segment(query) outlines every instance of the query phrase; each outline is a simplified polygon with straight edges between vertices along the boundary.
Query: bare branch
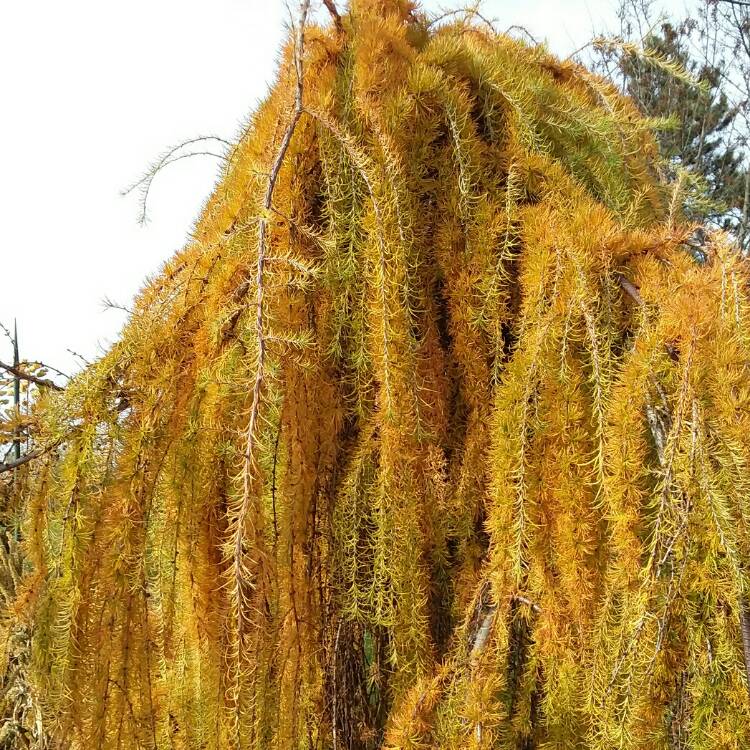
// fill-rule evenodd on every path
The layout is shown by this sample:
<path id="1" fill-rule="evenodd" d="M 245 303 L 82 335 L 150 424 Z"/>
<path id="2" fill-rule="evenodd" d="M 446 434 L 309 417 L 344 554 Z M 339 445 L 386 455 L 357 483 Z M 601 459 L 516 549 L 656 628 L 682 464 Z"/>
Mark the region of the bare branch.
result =
<path id="1" fill-rule="evenodd" d="M 26 363 L 49 370 L 67 379 L 70 379 L 70 375 L 42 361 L 38 360 L 33 360 Z"/>
<path id="2" fill-rule="evenodd" d="M 8 472 L 20 467 L 33 460 L 42 456 L 46 451 L 41 449 L 37 449 L 12 460 L 0 463 L 0 473 Z"/>
<path id="3" fill-rule="evenodd" d="M 528 606 L 533 612 L 537 614 L 541 613 L 542 609 L 540 605 L 524 596 L 520 595 L 515 595 L 511 598 L 515 601 L 521 604 Z"/>
<path id="4" fill-rule="evenodd" d="M 341 17 L 335 5 L 334 0 L 323 0 L 323 2 L 333 19 L 335 27 L 339 33 L 343 32 L 343 26 Z"/>
<path id="5" fill-rule="evenodd" d="M 65 348 L 70 354 L 83 362 L 84 366 L 89 366 L 92 364 L 91 361 L 79 353 L 69 348 Z"/>
<path id="6" fill-rule="evenodd" d="M 497 34 L 497 30 L 492 20 L 489 19 L 479 12 L 478 3 L 473 6 L 446 11 L 430 20 L 427 26 L 429 28 L 448 18 L 462 14 L 466 16 L 470 19 L 475 17 L 482 21 L 491 31 L 493 34 Z"/>
<path id="7" fill-rule="evenodd" d="M 17 378 L 31 382 L 37 385 L 49 388 L 53 390 L 60 391 L 65 389 L 48 379 L 38 377 L 19 368 L 0 361 L 0 367 L 16 377 Z"/>
<path id="8" fill-rule="evenodd" d="M 503 32 L 507 35 L 509 35 L 511 31 L 519 31 L 528 38 L 531 43 L 538 46 L 540 42 L 529 31 L 525 26 L 515 24 L 510 26 Z"/>
<path id="9" fill-rule="evenodd" d="M 120 310 L 129 314 L 134 313 L 131 309 L 126 306 L 116 302 L 112 300 L 106 295 L 102 301 L 102 304 L 105 309 L 111 309 Z"/>
<path id="10" fill-rule="evenodd" d="M 9 340 L 12 345 L 15 345 L 15 340 L 9 329 L 0 321 L 0 329 Z"/>

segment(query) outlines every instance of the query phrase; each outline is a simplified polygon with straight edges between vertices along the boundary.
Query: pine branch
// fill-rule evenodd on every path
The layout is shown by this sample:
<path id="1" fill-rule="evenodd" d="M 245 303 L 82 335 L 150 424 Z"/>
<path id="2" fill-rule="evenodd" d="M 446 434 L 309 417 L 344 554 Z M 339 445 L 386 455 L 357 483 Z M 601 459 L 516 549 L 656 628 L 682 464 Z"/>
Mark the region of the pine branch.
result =
<path id="1" fill-rule="evenodd" d="M 62 391 L 65 389 L 48 379 L 41 378 L 12 365 L 0 361 L 0 367 L 16 377 L 46 388 L 58 391 Z"/>
<path id="2" fill-rule="evenodd" d="M 222 159 L 223 155 L 207 151 L 199 151 L 176 155 L 179 150 L 187 146 L 208 141 L 212 141 L 224 145 L 229 149 L 232 145 L 229 141 L 218 136 L 211 135 L 207 136 L 200 136 L 186 140 L 170 148 L 148 168 L 143 176 L 126 188 L 121 191 L 121 196 L 126 196 L 138 188 L 141 194 L 140 205 L 139 223 L 144 224 L 148 221 L 147 210 L 148 200 L 153 180 L 167 166 L 182 159 L 197 156 L 209 156 Z"/>
<path id="3" fill-rule="evenodd" d="M 21 456 L 21 457 L 0 463 L 0 473 L 8 472 L 20 467 L 31 461 L 44 455 L 47 451 L 38 448 L 37 450 L 31 451 Z"/>
<path id="4" fill-rule="evenodd" d="M 741 610 L 740 613 L 740 626 L 742 641 L 747 691 L 750 697 L 750 602 L 745 596 L 740 603 Z"/>
<path id="5" fill-rule="evenodd" d="M 256 465 L 257 433 L 261 399 L 265 378 L 267 343 L 265 324 L 264 297 L 265 293 L 264 274 L 267 252 L 268 218 L 272 205 L 274 192 L 283 163 L 298 123 L 303 113 L 303 75 L 304 33 L 311 0 L 302 0 L 294 50 L 294 62 L 297 80 L 294 107 L 291 119 L 285 131 L 270 173 L 263 203 L 265 213 L 259 221 L 256 283 L 257 287 L 255 332 L 258 346 L 258 360 L 249 421 L 246 432 L 246 445 L 243 464 L 243 495 L 236 523 L 233 565 L 237 600 L 237 625 L 241 632 L 244 619 L 242 592 L 243 588 L 243 562 L 244 530 L 252 499 L 252 478 Z"/>
<path id="6" fill-rule="evenodd" d="M 482 14 L 478 9 L 479 3 L 474 4 L 476 5 L 446 11 L 432 18 L 426 26 L 430 28 L 448 18 L 463 14 L 470 19 L 476 17 L 486 25 L 493 34 L 497 34 L 497 30 L 493 22 Z"/>
<path id="7" fill-rule="evenodd" d="M 333 19 L 335 27 L 339 33 L 343 32 L 343 26 L 341 17 L 335 5 L 334 0 L 323 0 L 323 2 Z"/>

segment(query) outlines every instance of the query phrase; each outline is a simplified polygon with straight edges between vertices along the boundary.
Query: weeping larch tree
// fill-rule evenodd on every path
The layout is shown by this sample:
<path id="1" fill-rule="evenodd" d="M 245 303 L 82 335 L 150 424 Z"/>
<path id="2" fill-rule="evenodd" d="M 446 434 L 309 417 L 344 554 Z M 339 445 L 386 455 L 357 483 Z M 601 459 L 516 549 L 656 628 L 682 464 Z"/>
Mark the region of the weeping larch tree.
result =
<path id="1" fill-rule="evenodd" d="M 748 268 L 727 237 L 683 224 L 679 189 L 661 181 L 651 123 L 610 85 L 578 65 L 460 14 L 431 22 L 408 0 L 354 0 L 326 27 L 313 26 L 304 2 L 270 93 L 235 146 L 189 242 L 142 291 L 120 341 L 61 391 L 38 399 L 36 452 L 23 467 L 23 547 L 29 562 L 13 609 L 32 634 L 29 671 L 50 748 L 451 748 L 710 749 L 750 747 L 750 590 L 750 306 Z"/>

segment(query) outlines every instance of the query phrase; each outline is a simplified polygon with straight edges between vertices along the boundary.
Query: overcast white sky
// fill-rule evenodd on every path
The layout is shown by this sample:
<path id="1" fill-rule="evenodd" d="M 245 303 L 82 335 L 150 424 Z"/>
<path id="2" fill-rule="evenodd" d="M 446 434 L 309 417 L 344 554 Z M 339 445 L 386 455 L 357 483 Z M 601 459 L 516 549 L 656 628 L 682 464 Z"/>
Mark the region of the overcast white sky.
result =
<path id="1" fill-rule="evenodd" d="M 101 307 L 105 296 L 128 305 L 146 277 L 182 246 L 218 174 L 216 162 L 209 158 L 186 159 L 168 168 L 155 180 L 149 204 L 150 221 L 144 228 L 137 223 L 137 197 L 119 195 L 165 148 L 196 135 L 214 134 L 233 139 L 272 81 L 287 12 L 284 0 L 66 0 L 6 1 L 0 12 L 0 320 L 8 326 L 17 317 L 22 358 L 41 359 L 70 372 L 78 367 L 66 347 L 93 359 L 117 336 L 126 314 Z M 571 52 L 590 38 L 592 29 L 613 28 L 615 0 L 484 0 L 483 14 L 497 19 L 500 28 L 520 23 L 562 55 Z M 428 10 L 465 4 L 461 0 L 424 1 Z M 658 6 L 680 12 L 686 0 L 663 0 Z M 0 339 L 0 360 L 10 358 L 8 342 Z"/>

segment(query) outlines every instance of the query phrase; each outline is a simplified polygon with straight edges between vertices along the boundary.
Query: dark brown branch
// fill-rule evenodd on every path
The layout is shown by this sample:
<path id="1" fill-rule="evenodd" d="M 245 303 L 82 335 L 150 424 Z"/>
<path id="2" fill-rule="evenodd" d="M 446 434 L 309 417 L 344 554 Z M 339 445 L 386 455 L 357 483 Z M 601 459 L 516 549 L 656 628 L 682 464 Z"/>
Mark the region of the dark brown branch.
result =
<path id="1" fill-rule="evenodd" d="M 38 448 L 37 450 L 31 451 L 21 456 L 21 457 L 0 463 L 0 473 L 3 473 L 11 471 L 43 455 L 46 451 Z"/>
<path id="2" fill-rule="evenodd" d="M 343 33 L 343 26 L 341 17 L 335 5 L 334 0 L 323 0 L 323 2 L 333 19 L 336 29 L 339 33 Z"/>
<path id="3" fill-rule="evenodd" d="M 524 596 L 520 595 L 513 595 L 512 600 L 521 604 L 528 606 L 534 613 L 539 614 L 542 610 L 540 605 Z"/>
<path id="4" fill-rule="evenodd" d="M 91 361 L 79 353 L 69 348 L 65 348 L 71 355 L 80 360 L 87 367 L 91 365 Z"/>
<path id="5" fill-rule="evenodd" d="M 746 686 L 750 696 L 750 603 L 747 598 L 743 598 L 740 603 L 741 610 L 740 613 L 740 627 L 742 640 L 744 661 L 746 678 Z"/>
<path id="6" fill-rule="evenodd" d="M 644 306 L 644 302 L 637 287 L 624 276 L 621 274 L 617 274 L 617 279 L 622 289 L 640 306 Z"/>
<path id="7" fill-rule="evenodd" d="M 48 379 L 38 377 L 19 368 L 0 361 L 0 367 L 16 377 L 33 383 L 40 386 L 49 388 L 58 391 L 62 391 L 65 389 Z"/>

